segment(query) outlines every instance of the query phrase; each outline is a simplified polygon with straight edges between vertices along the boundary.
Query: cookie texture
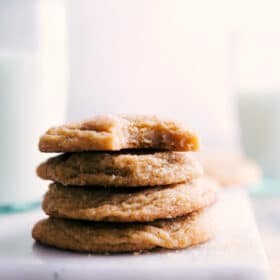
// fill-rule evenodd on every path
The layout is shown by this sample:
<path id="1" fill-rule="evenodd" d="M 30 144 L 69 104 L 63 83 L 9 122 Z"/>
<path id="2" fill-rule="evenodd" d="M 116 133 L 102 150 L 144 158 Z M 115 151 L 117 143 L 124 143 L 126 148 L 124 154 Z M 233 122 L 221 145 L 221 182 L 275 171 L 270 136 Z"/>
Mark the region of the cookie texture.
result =
<path id="1" fill-rule="evenodd" d="M 68 153 L 57 156 L 49 159 L 37 167 L 37 175 L 42 178 L 55 181 L 65 185 L 82 185 L 105 186 L 121 186 L 125 187 L 165 185 L 187 181 L 189 181 L 202 175 L 202 168 L 198 161 L 189 156 L 184 152 L 158 152 L 130 151 L 130 153 L 124 152 L 116 152 L 112 153 L 100 152 Z"/>
<path id="2" fill-rule="evenodd" d="M 77 251 L 101 253 L 110 253 L 125 252 L 149 250 L 158 247 L 172 249 L 179 249 L 205 242 L 212 238 L 213 230 L 212 218 L 209 211 L 203 211 L 193 212 L 192 214 L 174 219 L 156 221 L 151 223 L 130 224 L 101 223 L 54 218 L 50 218 L 39 221 L 34 227 L 32 233 L 33 238 L 41 243 L 63 249 L 67 249 Z"/>
<path id="3" fill-rule="evenodd" d="M 157 219 L 172 218 L 179 216 L 185 215 L 191 212 L 196 211 L 212 204 L 216 201 L 218 187 L 215 181 L 204 178 L 195 180 L 191 183 L 184 183 L 161 187 L 133 189 L 132 190 L 117 188 L 119 189 L 110 189 L 98 188 L 92 189 L 86 188 L 65 186 L 58 184 L 51 184 L 44 198 L 42 206 L 47 215 L 57 217 L 97 221 L 130 222 L 140 222 L 153 221 Z"/>
<path id="4" fill-rule="evenodd" d="M 88 120 L 84 121 L 51 128 L 40 138 L 39 145 L 40 152 L 67 152 L 90 151 L 102 150 L 105 151 L 116 151 L 124 149 L 146 149 L 148 148 L 170 150 L 187 151 L 194 151 L 198 149 L 198 139 L 196 134 L 182 124 L 177 122 L 162 119 L 155 116 L 111 115 L 106 115 L 102 116 L 96 116 Z"/>

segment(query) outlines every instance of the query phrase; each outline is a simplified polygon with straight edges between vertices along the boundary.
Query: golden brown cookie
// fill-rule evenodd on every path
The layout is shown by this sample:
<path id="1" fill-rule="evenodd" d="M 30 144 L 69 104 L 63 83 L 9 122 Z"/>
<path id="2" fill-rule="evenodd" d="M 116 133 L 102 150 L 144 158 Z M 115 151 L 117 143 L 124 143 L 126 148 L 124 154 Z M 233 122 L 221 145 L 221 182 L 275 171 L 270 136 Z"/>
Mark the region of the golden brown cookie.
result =
<path id="1" fill-rule="evenodd" d="M 85 121 L 51 128 L 40 138 L 39 145 L 40 152 L 66 152 L 89 151 L 103 150 L 104 151 L 116 151 L 124 149 L 147 149 L 147 148 L 184 151 L 194 151 L 198 149 L 198 139 L 195 133 L 188 129 L 183 125 L 177 122 L 166 120 L 153 116 L 113 115 L 107 115 L 103 116 L 97 116 Z"/>
<path id="2" fill-rule="evenodd" d="M 164 220 L 160 220 L 150 223 L 132 223 L 124 224 L 106 223 L 50 218 L 39 221 L 34 227 L 32 233 L 33 238 L 41 243 L 60 248 L 78 251 L 102 253 L 110 252 L 114 253 L 147 250 L 159 247 L 171 249 L 180 249 L 208 241 L 213 236 L 213 228 L 212 219 L 210 211 L 201 210 L 192 214 L 174 219 Z"/>
<path id="3" fill-rule="evenodd" d="M 128 187 L 141 186 L 165 185 L 187 181 L 189 181 L 202 175 L 202 168 L 198 161 L 189 156 L 184 152 L 153 152 L 148 153 L 141 151 L 130 151 L 130 153 L 118 152 L 111 153 L 99 152 L 69 153 L 63 154 L 49 159 L 37 168 L 37 173 L 39 177 L 55 181 L 65 185 L 84 185 L 107 186 L 124 186 Z"/>
<path id="4" fill-rule="evenodd" d="M 246 158 L 238 153 L 215 151 L 211 152 L 201 152 L 195 155 L 199 160 L 203 167 L 205 175 L 206 175 L 215 179 L 223 186 L 243 185 L 246 186 L 258 183 L 262 180 L 262 173 L 260 168 L 257 163 L 253 161 Z"/>
<path id="5" fill-rule="evenodd" d="M 170 218 L 181 216 L 213 204 L 216 200 L 218 187 L 215 181 L 204 178 L 195 180 L 191 183 L 184 183 L 161 187 L 134 189 L 130 190 L 121 188 L 115 189 L 108 189 L 100 188 L 90 189 L 86 188 L 65 186 L 58 184 L 51 184 L 44 198 L 42 207 L 46 214 L 52 216 L 57 217 L 97 221 L 130 222 L 140 222 L 153 221 L 157 219 Z"/>

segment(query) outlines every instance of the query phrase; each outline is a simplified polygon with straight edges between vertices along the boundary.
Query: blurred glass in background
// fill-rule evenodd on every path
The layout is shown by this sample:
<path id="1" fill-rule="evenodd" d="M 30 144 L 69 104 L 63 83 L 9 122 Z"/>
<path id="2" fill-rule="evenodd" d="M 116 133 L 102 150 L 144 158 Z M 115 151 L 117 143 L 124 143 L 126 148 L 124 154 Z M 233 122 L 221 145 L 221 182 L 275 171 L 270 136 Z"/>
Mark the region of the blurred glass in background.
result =
<path id="1" fill-rule="evenodd" d="M 65 113 L 67 77 L 66 48 L 66 19 L 64 1 L 39 1 L 31 0 L 21 1 L 17 0 L 7 1 L 0 0 L 0 123 L 1 129 L 0 152 L 0 212 L 8 212 L 16 210 L 27 209 L 37 204 L 40 200 L 46 185 L 36 178 L 35 171 L 37 164 L 45 157 L 39 153 L 37 148 L 38 138 L 48 126 L 57 122 L 63 122 Z"/>
<path id="2" fill-rule="evenodd" d="M 247 156 L 257 161 L 260 165 L 263 171 L 264 177 L 263 187 L 260 191 L 261 194 L 270 193 L 280 193 L 280 89 L 280 33 L 266 32 L 255 32 L 253 33 L 240 33 L 234 35 L 236 51 L 235 72 L 235 89 L 237 97 L 237 104 L 241 136 L 243 149 Z"/>

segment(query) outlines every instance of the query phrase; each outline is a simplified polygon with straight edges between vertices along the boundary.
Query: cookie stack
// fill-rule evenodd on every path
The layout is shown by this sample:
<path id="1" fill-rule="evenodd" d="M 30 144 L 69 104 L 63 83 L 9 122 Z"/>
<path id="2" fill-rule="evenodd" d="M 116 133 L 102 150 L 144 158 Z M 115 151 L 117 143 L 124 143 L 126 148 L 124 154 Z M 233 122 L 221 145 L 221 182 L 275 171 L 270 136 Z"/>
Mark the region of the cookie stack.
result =
<path id="1" fill-rule="evenodd" d="M 202 169 L 199 163 L 186 153 L 186 151 L 196 151 L 198 147 L 198 140 L 196 135 L 180 123 L 149 116 L 109 116 L 97 116 L 90 120 L 49 129 L 40 139 L 39 148 L 41 152 L 62 152 L 63 154 L 50 158 L 38 167 L 37 173 L 41 178 L 53 181 L 44 197 L 42 208 L 50 217 L 40 221 L 34 226 L 32 234 L 34 239 L 42 243 L 65 249 L 98 253 L 140 251 L 158 247 L 173 249 L 183 248 L 209 240 L 212 234 L 211 221 L 207 207 L 215 202 L 217 186 L 215 182 L 202 177 Z"/>

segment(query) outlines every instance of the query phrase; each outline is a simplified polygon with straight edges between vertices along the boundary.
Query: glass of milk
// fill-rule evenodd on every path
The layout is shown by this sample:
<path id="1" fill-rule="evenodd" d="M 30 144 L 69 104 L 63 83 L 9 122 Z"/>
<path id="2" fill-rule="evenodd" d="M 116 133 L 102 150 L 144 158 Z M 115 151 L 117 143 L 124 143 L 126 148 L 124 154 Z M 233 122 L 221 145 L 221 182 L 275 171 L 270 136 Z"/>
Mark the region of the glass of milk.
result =
<path id="1" fill-rule="evenodd" d="M 36 175 L 36 166 L 49 155 L 38 153 L 38 141 L 41 134 L 51 126 L 60 124 L 64 122 L 67 82 L 67 66 L 66 13 L 64 1 L 21 1 L 2 1 L 0 12 L 1 23 L 0 34 L 0 125 L 1 129 L 0 146 L 0 214 L 16 210 L 28 209 L 34 205 L 38 205 L 49 183 L 38 179 Z"/>
<path id="2" fill-rule="evenodd" d="M 262 167 L 265 176 L 272 179 L 280 179 L 280 159 L 279 155 L 280 151 L 280 92 L 274 92 L 269 91 L 265 92 L 244 92 L 239 94 L 238 99 L 238 105 L 241 133 L 243 146 L 249 157 L 255 159 Z"/>
<path id="3" fill-rule="evenodd" d="M 37 145 L 39 137 L 50 125 L 62 123 L 64 119 L 65 95 L 63 92 L 49 91 L 43 86 L 45 78 L 43 74 L 44 68 L 41 64 L 40 59 L 33 55 L 24 53 L 10 54 L 0 54 L 0 125 L 1 129 L 0 146 L 0 212 L 4 212 L 29 208 L 38 204 L 48 184 L 37 178 L 35 171 L 36 167 L 46 156 L 39 153 Z"/>

